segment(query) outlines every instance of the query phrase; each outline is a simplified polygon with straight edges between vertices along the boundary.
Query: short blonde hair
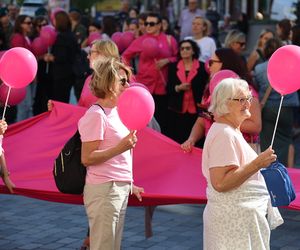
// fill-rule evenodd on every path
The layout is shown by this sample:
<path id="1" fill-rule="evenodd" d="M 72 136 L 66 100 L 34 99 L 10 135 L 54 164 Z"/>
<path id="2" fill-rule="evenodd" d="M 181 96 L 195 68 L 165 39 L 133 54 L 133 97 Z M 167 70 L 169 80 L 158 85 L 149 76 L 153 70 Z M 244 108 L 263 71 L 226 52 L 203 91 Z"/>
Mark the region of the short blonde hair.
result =
<path id="1" fill-rule="evenodd" d="M 94 72 L 92 76 L 92 79 L 90 83 L 90 88 L 92 92 L 96 97 L 100 98 L 104 98 L 108 96 L 114 95 L 114 85 L 118 76 L 120 70 L 124 70 L 126 74 L 127 78 L 127 80 L 129 80 L 132 74 L 130 68 L 128 67 L 117 59 L 113 57 L 110 58 L 106 57 L 105 58 L 101 58 L 97 59 L 93 62 L 93 66 Z"/>
<path id="2" fill-rule="evenodd" d="M 193 20 L 199 19 L 202 20 L 203 25 L 205 29 L 203 31 L 203 36 L 208 36 L 209 34 L 209 28 L 210 28 L 209 26 L 210 22 L 208 20 L 201 16 L 195 16 Z"/>
<path id="3" fill-rule="evenodd" d="M 232 44 L 236 42 L 241 42 L 241 40 L 246 40 L 246 37 L 244 33 L 238 30 L 234 29 L 229 31 L 225 38 L 224 45 L 225 48 L 231 48 Z"/>
<path id="4" fill-rule="evenodd" d="M 223 80 L 215 87 L 215 88 L 212 95 L 211 103 L 209 109 L 209 111 L 213 113 L 216 117 L 220 117 L 224 115 L 229 113 L 229 112 L 227 105 L 229 99 L 236 98 L 240 93 L 247 92 L 248 92 L 248 95 L 251 95 L 251 91 L 250 91 L 248 83 L 245 80 L 233 78 L 227 78 Z"/>
<path id="5" fill-rule="evenodd" d="M 116 44 L 111 40 L 96 40 L 91 44 L 93 45 L 97 52 L 105 57 L 113 57 L 120 60 L 120 57 L 118 48 Z"/>

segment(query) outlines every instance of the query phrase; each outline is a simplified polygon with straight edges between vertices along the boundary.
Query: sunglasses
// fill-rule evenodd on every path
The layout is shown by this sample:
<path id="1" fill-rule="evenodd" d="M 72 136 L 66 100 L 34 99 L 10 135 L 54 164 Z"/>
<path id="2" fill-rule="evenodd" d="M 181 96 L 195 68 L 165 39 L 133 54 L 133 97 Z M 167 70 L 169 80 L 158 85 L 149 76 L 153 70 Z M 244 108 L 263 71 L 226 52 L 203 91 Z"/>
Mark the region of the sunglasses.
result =
<path id="1" fill-rule="evenodd" d="M 190 51 L 192 49 L 191 46 L 183 46 L 179 48 L 181 49 L 180 50 L 182 51 L 187 50 L 185 51 Z"/>
<path id="2" fill-rule="evenodd" d="M 40 28 L 47 25 L 47 23 L 43 23 L 41 24 L 36 25 Z"/>
<path id="3" fill-rule="evenodd" d="M 223 63 L 219 60 L 217 60 L 209 59 L 209 62 L 208 63 L 210 68 L 214 63 Z"/>
<path id="4" fill-rule="evenodd" d="M 243 47 L 247 44 L 244 42 L 235 42 L 237 43 L 242 47 Z"/>
<path id="5" fill-rule="evenodd" d="M 128 80 L 126 78 L 122 78 L 121 77 L 120 82 L 123 87 L 127 85 L 128 84 Z"/>
<path id="6" fill-rule="evenodd" d="M 253 96 L 249 96 L 245 98 L 232 98 L 229 100 L 238 101 L 241 105 L 245 105 L 247 103 L 245 102 L 251 103 L 253 99 Z"/>
<path id="7" fill-rule="evenodd" d="M 150 25 L 148 26 L 152 27 L 158 24 L 158 22 L 145 22 L 144 25 L 146 26 Z"/>

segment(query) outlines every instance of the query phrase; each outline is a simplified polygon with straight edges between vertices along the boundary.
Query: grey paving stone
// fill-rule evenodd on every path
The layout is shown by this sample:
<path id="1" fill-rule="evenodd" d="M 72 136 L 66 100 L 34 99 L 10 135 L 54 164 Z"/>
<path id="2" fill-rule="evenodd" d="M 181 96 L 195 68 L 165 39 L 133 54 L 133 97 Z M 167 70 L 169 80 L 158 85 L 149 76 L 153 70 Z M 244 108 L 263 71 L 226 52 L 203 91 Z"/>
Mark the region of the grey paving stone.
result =
<path id="1" fill-rule="evenodd" d="M 87 219 L 83 206 L 49 202 L 32 199 L 20 196 L 4 195 L 0 195 L 0 250 L 19 250 L 23 249 L 44 250 L 50 249 L 67 250 L 79 250 L 87 231 Z M 160 206 L 156 208 L 153 218 L 153 237 L 145 240 L 144 229 L 144 207 L 129 207 L 127 211 L 122 246 L 122 250 L 161 250 L 165 249 L 172 250 L 202 250 L 202 240 L 203 224 L 202 219 L 203 205 L 178 205 L 174 206 Z M 271 250 L 300 250 L 300 212 L 291 210 L 281 209 L 281 211 L 286 223 L 271 233 Z"/>

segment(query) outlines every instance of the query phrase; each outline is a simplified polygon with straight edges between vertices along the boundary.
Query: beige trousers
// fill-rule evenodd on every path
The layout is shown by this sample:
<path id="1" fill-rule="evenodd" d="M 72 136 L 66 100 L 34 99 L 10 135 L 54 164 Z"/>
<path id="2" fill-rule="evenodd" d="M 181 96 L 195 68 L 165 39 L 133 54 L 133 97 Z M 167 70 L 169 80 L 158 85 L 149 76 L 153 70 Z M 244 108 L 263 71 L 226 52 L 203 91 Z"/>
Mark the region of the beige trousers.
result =
<path id="1" fill-rule="evenodd" d="M 130 190 L 130 183 L 122 182 L 109 182 L 101 184 L 86 184 L 84 190 L 84 203 L 89 222 L 90 232 L 90 250 L 119 250 L 121 246 L 122 235 L 124 224 L 126 210 L 128 201 L 128 197 Z"/>

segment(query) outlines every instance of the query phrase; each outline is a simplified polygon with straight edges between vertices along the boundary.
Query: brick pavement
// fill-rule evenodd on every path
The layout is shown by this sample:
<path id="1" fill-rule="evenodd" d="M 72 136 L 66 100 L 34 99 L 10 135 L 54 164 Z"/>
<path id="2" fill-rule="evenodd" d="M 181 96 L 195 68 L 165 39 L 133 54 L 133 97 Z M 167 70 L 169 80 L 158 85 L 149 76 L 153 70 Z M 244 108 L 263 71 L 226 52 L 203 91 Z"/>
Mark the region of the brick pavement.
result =
<path id="1" fill-rule="evenodd" d="M 87 222 L 83 206 L 49 202 L 13 195 L 0 195 L 0 250 L 19 250 L 23 249 L 44 250 L 48 249 L 71 250 L 79 249 L 85 236 L 87 227 Z M 198 250 L 202 249 L 202 217 L 203 205 L 174 205 L 172 206 L 158 206 L 154 214 L 153 221 L 153 230 L 154 236 L 146 240 L 144 236 L 144 209 L 141 207 L 129 207 L 127 212 L 126 223 L 123 237 L 122 250 Z M 272 233 L 271 250 L 300 250 L 300 211 L 296 211 L 283 209 L 282 213 L 286 223 Z"/>

